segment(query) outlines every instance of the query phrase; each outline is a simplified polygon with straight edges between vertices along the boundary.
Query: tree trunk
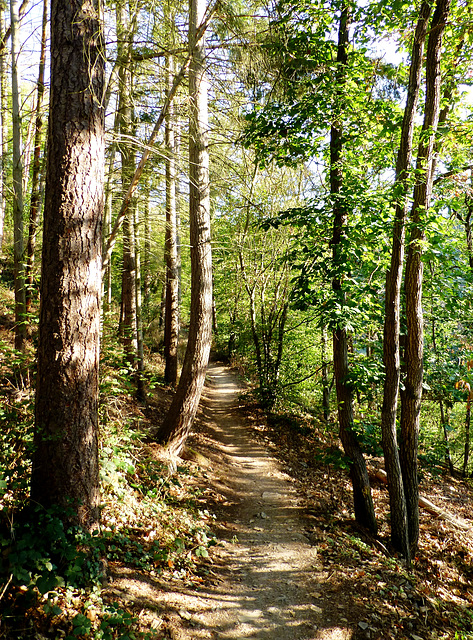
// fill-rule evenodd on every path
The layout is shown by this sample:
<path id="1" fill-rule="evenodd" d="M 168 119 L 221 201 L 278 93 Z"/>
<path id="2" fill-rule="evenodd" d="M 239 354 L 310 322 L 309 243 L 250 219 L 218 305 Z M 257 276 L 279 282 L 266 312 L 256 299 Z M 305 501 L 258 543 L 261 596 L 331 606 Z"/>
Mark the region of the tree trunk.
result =
<path id="1" fill-rule="evenodd" d="M 105 249 L 105 244 L 111 232 L 112 226 L 113 204 L 113 199 L 115 188 L 115 180 L 114 169 L 117 147 L 117 142 L 119 135 L 119 115 L 117 110 L 115 114 L 113 130 L 113 140 L 111 144 L 108 148 L 108 169 L 106 173 L 107 177 L 105 185 L 105 198 L 102 239 L 103 237 L 103 252 Z M 103 271 L 103 299 L 102 301 L 103 307 L 102 311 L 105 318 L 110 309 L 112 301 L 112 269 L 109 262 L 107 266 Z"/>
<path id="2" fill-rule="evenodd" d="M 212 302 L 212 268 L 210 234 L 210 204 L 209 181 L 207 80 L 205 73 L 205 43 L 201 35 L 205 11 L 205 0 L 190 0 L 189 45 L 192 57 L 189 73 L 190 116 L 189 121 L 189 207 L 191 258 L 191 301 L 189 335 L 182 371 L 178 387 L 169 411 L 157 435 L 158 439 L 167 445 L 172 454 L 178 455 L 184 445 L 194 421 L 204 383 L 211 345 Z"/>
<path id="3" fill-rule="evenodd" d="M 330 414 L 330 389 L 328 373 L 327 348 L 328 339 L 327 338 L 327 328 L 324 326 L 322 329 L 322 346 L 321 350 L 322 364 L 322 384 L 323 392 L 322 403 L 324 419 L 326 421 L 328 421 Z"/>
<path id="4" fill-rule="evenodd" d="M 33 269 L 35 256 L 36 238 L 41 201 L 41 154 L 42 132 L 43 126 L 42 109 L 44 94 L 44 80 L 46 56 L 47 30 L 49 5 L 48 0 L 43 0 L 43 12 L 41 42 L 40 58 L 37 88 L 37 99 L 35 113 L 36 119 L 35 128 L 31 190 L 28 237 L 26 253 L 26 311 L 29 315 L 31 311 L 31 303 L 34 278 Z"/>
<path id="5" fill-rule="evenodd" d="M 451 456 L 449 441 L 448 426 L 449 428 L 449 410 L 444 408 L 444 403 L 440 399 L 439 405 L 441 417 L 441 423 L 443 431 L 444 436 L 445 452 L 445 461 L 447 466 L 450 474 L 453 478 L 454 472 L 454 468 Z"/>
<path id="6" fill-rule="evenodd" d="M 440 66 L 442 38 L 451 0 L 438 0 L 431 21 L 426 60 L 426 90 L 424 120 L 418 150 L 416 168 L 416 178 L 411 216 L 411 227 L 405 277 L 406 317 L 407 331 L 405 357 L 406 369 L 405 390 L 401 396 L 401 429 L 400 458 L 407 510 L 409 543 L 412 558 L 418 546 L 419 526 L 417 459 L 419 426 L 423 376 L 423 322 L 422 299 L 423 264 L 422 260 L 423 244 L 425 240 L 425 217 L 430 205 L 433 180 L 433 166 L 435 135 L 438 126 L 441 81 Z"/>
<path id="7" fill-rule="evenodd" d="M 141 266 L 141 256 L 139 238 L 139 228 L 140 224 L 139 217 L 139 211 L 137 206 L 135 206 L 134 217 L 134 235 L 135 257 L 136 275 L 135 282 L 136 316 L 135 321 L 136 325 L 137 347 L 137 366 L 136 377 L 137 399 L 141 401 L 145 401 L 145 387 L 144 374 L 145 370 L 144 355 L 143 325 L 142 316 L 142 289 Z"/>
<path id="8" fill-rule="evenodd" d="M 406 504 L 398 449 L 396 420 L 400 375 L 400 348 L 399 343 L 401 304 L 401 287 L 404 257 L 408 181 L 412 152 L 413 131 L 421 79 L 424 46 L 430 13 L 430 4 L 424 1 L 421 7 L 413 42 L 407 100 L 403 119 L 400 145 L 397 158 L 395 187 L 394 192 L 396 197 L 391 259 L 391 264 L 386 276 L 385 315 L 383 351 L 383 359 L 385 374 L 382 413 L 381 417 L 382 439 L 388 482 L 390 502 L 391 538 L 394 548 L 410 562 Z"/>
<path id="9" fill-rule="evenodd" d="M 1 253 L 3 245 L 6 204 L 5 168 L 8 149 L 8 134 L 6 122 L 6 116 L 8 108 L 6 60 L 8 54 L 4 39 L 5 25 L 5 17 L 6 1 L 0 0 L 0 36 L 2 39 L 0 46 L 0 149 L 1 153 L 0 162 L 0 253 Z"/>
<path id="10" fill-rule="evenodd" d="M 377 527 L 368 474 L 362 452 L 354 431 L 353 400 L 352 388 L 347 381 L 349 372 L 348 359 L 348 336 L 344 327 L 338 327 L 333 330 L 333 349 L 334 373 L 336 386 L 340 437 L 345 453 L 350 460 L 350 475 L 353 488 L 355 519 L 375 535 Z M 342 5 L 339 26 L 339 34 L 337 56 L 337 100 L 335 117 L 331 128 L 330 149 L 330 188 L 333 204 L 333 234 L 332 239 L 333 261 L 335 274 L 332 283 L 334 294 L 339 296 L 341 305 L 345 303 L 345 294 L 342 289 L 340 274 L 341 269 L 348 269 L 346 254 L 343 247 L 347 232 L 348 216 L 343 197 L 343 171 L 342 167 L 343 137 L 341 121 L 343 87 L 347 62 L 349 12 L 347 5 Z"/>
<path id="11" fill-rule="evenodd" d="M 12 87 L 12 118 L 13 140 L 13 213 L 14 235 L 14 269 L 15 291 L 15 348 L 20 351 L 24 350 L 26 335 L 26 306 L 25 283 L 24 248 L 23 227 L 23 191 L 22 186 L 23 176 L 21 138 L 20 105 L 18 61 L 19 53 L 19 21 L 17 0 L 10 0 L 11 25 Z"/>
<path id="12" fill-rule="evenodd" d="M 468 465 L 469 461 L 470 449 L 470 437 L 471 415 L 471 392 L 469 391 L 467 402 L 465 420 L 465 435 L 464 454 L 462 474 L 463 478 L 467 478 Z"/>
<path id="13" fill-rule="evenodd" d="M 165 240 L 166 280 L 164 342 L 165 372 L 165 381 L 175 387 L 178 379 L 178 352 L 179 330 L 179 276 L 178 269 L 176 183 L 177 182 L 174 123 L 174 109 L 172 101 L 167 111 L 165 132 L 166 152 L 166 217 Z M 173 58 L 169 55 L 167 59 L 167 80 L 168 92 L 171 88 L 174 69 Z"/>
<path id="14" fill-rule="evenodd" d="M 131 52 L 133 36 L 129 24 L 129 19 L 123 4 L 119 3 L 116 6 L 117 36 L 117 57 L 119 61 L 118 82 L 118 116 L 120 140 L 119 147 L 121 159 L 121 168 L 122 190 L 124 197 L 135 171 L 135 163 L 133 150 L 129 140 L 133 134 L 132 80 L 131 67 Z M 122 317 L 121 328 L 125 359 L 133 368 L 136 364 L 137 348 L 136 317 L 136 262 L 134 236 L 134 210 L 136 203 L 134 198 L 127 210 L 123 224 L 123 252 L 122 275 Z"/>
<path id="15" fill-rule="evenodd" d="M 143 272 L 143 311 L 147 322 L 149 322 L 150 317 L 149 306 L 150 308 L 151 291 L 150 287 L 151 283 L 151 273 L 150 269 L 151 263 L 151 230 L 150 207 L 150 201 L 149 188 L 145 188 L 144 219 L 144 249 Z"/>
<path id="16" fill-rule="evenodd" d="M 31 500 L 47 508 L 57 506 L 64 510 L 64 520 L 74 522 L 90 529 L 96 527 L 99 520 L 98 396 L 101 274 L 101 232 L 103 205 L 104 119 L 102 104 L 105 57 L 97 0 L 53 0 L 51 10 L 51 84 L 42 268 L 34 448 L 31 488 Z"/>

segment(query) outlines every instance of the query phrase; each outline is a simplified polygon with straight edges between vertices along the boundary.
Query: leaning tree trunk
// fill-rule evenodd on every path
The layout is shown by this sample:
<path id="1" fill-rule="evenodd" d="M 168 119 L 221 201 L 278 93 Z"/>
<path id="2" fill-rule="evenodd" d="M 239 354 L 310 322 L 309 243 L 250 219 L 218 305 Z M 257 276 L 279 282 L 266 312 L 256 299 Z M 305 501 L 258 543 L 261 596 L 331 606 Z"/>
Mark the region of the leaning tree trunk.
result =
<path id="1" fill-rule="evenodd" d="M 55 506 L 63 510 L 64 519 L 94 529 L 99 521 L 98 411 L 98 390 L 101 278 L 101 237 L 104 171 L 104 117 L 102 105 L 104 69 L 104 53 L 98 0 L 53 0 L 51 8 L 51 84 L 44 224 L 34 447 L 30 500 L 47 508 Z"/>
<path id="2" fill-rule="evenodd" d="M 12 66 L 11 78 L 12 84 L 12 118 L 13 140 L 13 213 L 14 235 L 15 325 L 15 349 L 23 350 L 26 337 L 26 308 L 24 254 L 23 221 L 23 190 L 22 186 L 23 178 L 21 139 L 20 105 L 18 64 L 19 48 L 19 21 L 17 0 L 10 0 L 11 26 L 11 44 Z"/>
<path id="3" fill-rule="evenodd" d="M 373 533 L 377 533 L 377 527 L 368 474 L 362 451 L 354 432 L 353 399 L 353 390 L 347 381 L 349 372 L 348 355 L 348 336 L 345 327 L 336 327 L 333 331 L 333 351 L 334 373 L 337 397 L 340 438 L 346 455 L 350 460 L 350 476 L 352 481 L 355 517 L 357 521 Z M 337 59 L 337 101 L 333 123 L 331 128 L 330 149 L 330 188 L 333 204 L 333 234 L 332 239 L 333 263 L 335 272 L 332 282 L 332 287 L 335 295 L 339 296 L 341 305 L 345 303 L 346 298 L 341 286 L 341 270 L 347 268 L 347 257 L 343 248 L 347 233 L 348 221 L 348 214 L 343 196 L 343 171 L 342 167 L 343 137 L 341 117 L 347 57 L 348 39 L 348 7 L 343 4 L 340 17 Z"/>
<path id="4" fill-rule="evenodd" d="M 425 217 L 430 205 L 433 181 L 433 167 L 435 138 L 439 115 L 441 80 L 441 44 L 451 0 L 438 0 L 435 9 L 430 28 L 426 60 L 426 89 L 424 119 L 418 150 L 416 168 L 416 178 L 411 216 L 411 227 L 405 277 L 406 317 L 407 330 L 405 356 L 406 370 L 405 389 L 401 396 L 401 429 L 400 458 L 408 517 L 408 532 L 411 557 L 416 553 L 419 535 L 419 515 L 418 500 L 419 496 L 417 464 L 418 441 L 423 377 L 423 322 L 422 299 L 423 266 L 422 255 L 425 238 Z"/>
<path id="5" fill-rule="evenodd" d="M 421 78 L 424 46 L 430 13 L 430 3 L 424 2 L 421 7 L 413 42 L 408 91 L 401 133 L 401 140 L 397 158 L 394 193 L 396 198 L 392 245 L 391 262 L 386 278 L 385 313 L 383 353 L 385 376 L 381 419 L 382 439 L 390 501 L 391 539 L 395 549 L 410 561 L 407 519 L 407 511 L 398 449 L 396 419 L 400 377 L 400 347 L 399 343 L 401 304 L 401 287 L 404 257 L 405 237 L 405 224 L 407 209 L 408 178 L 412 154 L 412 144 L 415 118 Z"/>
<path id="6" fill-rule="evenodd" d="M 181 375 L 178 387 L 169 411 L 157 435 L 158 439 L 167 445 L 171 453 L 178 455 L 184 445 L 193 423 L 198 407 L 207 369 L 211 343 L 212 305 L 212 268 L 210 234 L 210 207 L 209 178 L 207 81 L 205 71 L 205 44 L 199 33 L 205 14 L 205 0 L 190 0 L 189 45 L 192 57 L 189 73 L 190 114 L 189 121 L 189 205 L 191 260 L 191 303 L 188 341 Z"/>

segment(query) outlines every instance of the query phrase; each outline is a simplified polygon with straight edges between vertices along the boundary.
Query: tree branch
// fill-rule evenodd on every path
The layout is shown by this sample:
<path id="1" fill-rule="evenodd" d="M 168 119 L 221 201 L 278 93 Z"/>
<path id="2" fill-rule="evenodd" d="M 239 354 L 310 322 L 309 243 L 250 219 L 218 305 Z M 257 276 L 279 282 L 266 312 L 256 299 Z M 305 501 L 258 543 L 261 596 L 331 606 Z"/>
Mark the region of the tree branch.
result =
<path id="1" fill-rule="evenodd" d="M 102 275 L 110 261 L 111 256 L 120 229 L 126 216 L 132 198 L 140 179 L 147 161 L 151 153 L 154 142 L 164 121 L 168 109 L 183 79 L 191 61 L 194 49 L 198 46 L 218 5 L 219 0 L 217 0 L 213 7 L 208 13 L 207 17 L 202 23 L 197 31 L 195 44 L 193 49 L 189 51 L 183 64 L 179 72 L 175 77 L 173 83 L 167 96 L 141 158 L 138 164 L 112 229 L 104 250 L 102 264 Z"/>
<path id="2" fill-rule="evenodd" d="M 473 169 L 473 165 L 470 164 L 444 173 L 439 176 L 433 181 L 433 185 L 437 184 L 443 180 L 472 169 Z"/>

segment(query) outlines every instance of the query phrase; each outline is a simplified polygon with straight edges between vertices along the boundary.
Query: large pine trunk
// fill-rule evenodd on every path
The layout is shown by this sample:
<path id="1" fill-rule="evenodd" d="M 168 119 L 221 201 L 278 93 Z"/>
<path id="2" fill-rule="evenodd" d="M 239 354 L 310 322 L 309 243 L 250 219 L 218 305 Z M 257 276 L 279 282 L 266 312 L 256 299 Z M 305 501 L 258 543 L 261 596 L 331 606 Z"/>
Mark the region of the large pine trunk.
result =
<path id="1" fill-rule="evenodd" d="M 31 485 L 31 500 L 46 507 L 57 506 L 64 509 L 64 518 L 88 528 L 95 527 L 99 520 L 98 425 L 98 387 L 101 275 L 101 233 L 103 202 L 104 128 L 102 105 L 104 60 L 101 25 L 97 0 L 53 0 L 51 10 L 51 85 L 43 248 L 33 467 Z"/>
<path id="2" fill-rule="evenodd" d="M 405 389 L 401 395 L 401 428 L 400 459 L 407 507 L 409 542 L 411 556 L 415 554 L 417 548 L 419 535 L 419 512 L 418 503 L 419 495 L 417 467 L 418 442 L 423 376 L 423 322 L 422 299 L 423 267 L 422 254 L 425 241 L 425 220 L 430 204 L 433 181 L 434 147 L 439 115 L 441 80 L 441 71 L 440 67 L 442 39 L 450 6 L 450 0 L 438 0 L 431 22 L 426 59 L 426 89 L 424 119 L 418 150 L 416 168 L 416 177 L 411 215 L 411 228 L 405 275 L 406 319 L 407 330 L 405 356 L 406 370 Z"/>
<path id="3" fill-rule="evenodd" d="M 192 57 L 189 73 L 190 114 L 189 123 L 189 203 L 191 262 L 191 303 L 188 341 L 181 375 L 176 393 L 168 413 L 157 434 L 157 439 L 167 445 L 171 453 L 178 455 L 182 449 L 192 426 L 197 410 L 204 382 L 210 352 L 212 320 L 212 266 L 210 236 L 210 205 L 209 182 L 207 82 L 205 71 L 205 46 L 204 39 L 199 37 L 199 27 L 203 21 L 205 12 L 205 0 L 190 0 L 190 12 L 189 45 L 192 52 Z"/>
<path id="4" fill-rule="evenodd" d="M 413 42 L 407 100 L 402 125 L 401 138 L 396 167 L 395 196 L 396 197 L 391 259 L 391 264 L 386 276 L 385 313 L 383 355 L 385 378 L 381 422 L 383 447 L 390 500 L 391 537 L 394 548 L 410 561 L 407 521 L 407 511 L 398 448 L 396 419 L 400 377 L 400 341 L 401 287 L 404 257 L 405 237 L 405 227 L 409 170 L 412 156 L 412 145 L 415 117 L 421 79 L 424 46 L 430 14 L 430 3 L 424 2 L 421 7 Z"/>

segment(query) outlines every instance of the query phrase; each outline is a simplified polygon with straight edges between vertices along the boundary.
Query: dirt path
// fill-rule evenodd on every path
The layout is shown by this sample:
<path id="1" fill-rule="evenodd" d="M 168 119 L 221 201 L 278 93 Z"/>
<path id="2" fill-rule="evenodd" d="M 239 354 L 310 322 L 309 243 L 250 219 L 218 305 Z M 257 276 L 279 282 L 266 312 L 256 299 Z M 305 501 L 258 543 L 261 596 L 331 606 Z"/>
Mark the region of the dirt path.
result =
<path id="1" fill-rule="evenodd" d="M 343 605 L 330 600 L 330 594 L 323 590 L 328 577 L 319 563 L 316 549 L 304 535 L 304 513 L 293 483 L 266 447 L 254 438 L 238 409 L 239 386 L 236 376 L 224 366 L 212 365 L 208 371 L 206 387 L 202 403 L 201 431 L 191 439 L 191 447 L 196 450 L 208 484 L 206 493 L 215 505 L 217 535 L 221 543 L 212 550 L 211 580 L 197 591 L 182 587 L 163 592 L 151 581 L 124 576 L 113 587 L 136 601 L 139 597 L 151 609 L 150 602 L 154 602 L 157 621 L 165 610 L 173 638 L 177 640 L 194 640 L 205 639 L 234 640 L 248 638 L 267 640 L 348 640 L 354 636 L 343 616 Z"/>

